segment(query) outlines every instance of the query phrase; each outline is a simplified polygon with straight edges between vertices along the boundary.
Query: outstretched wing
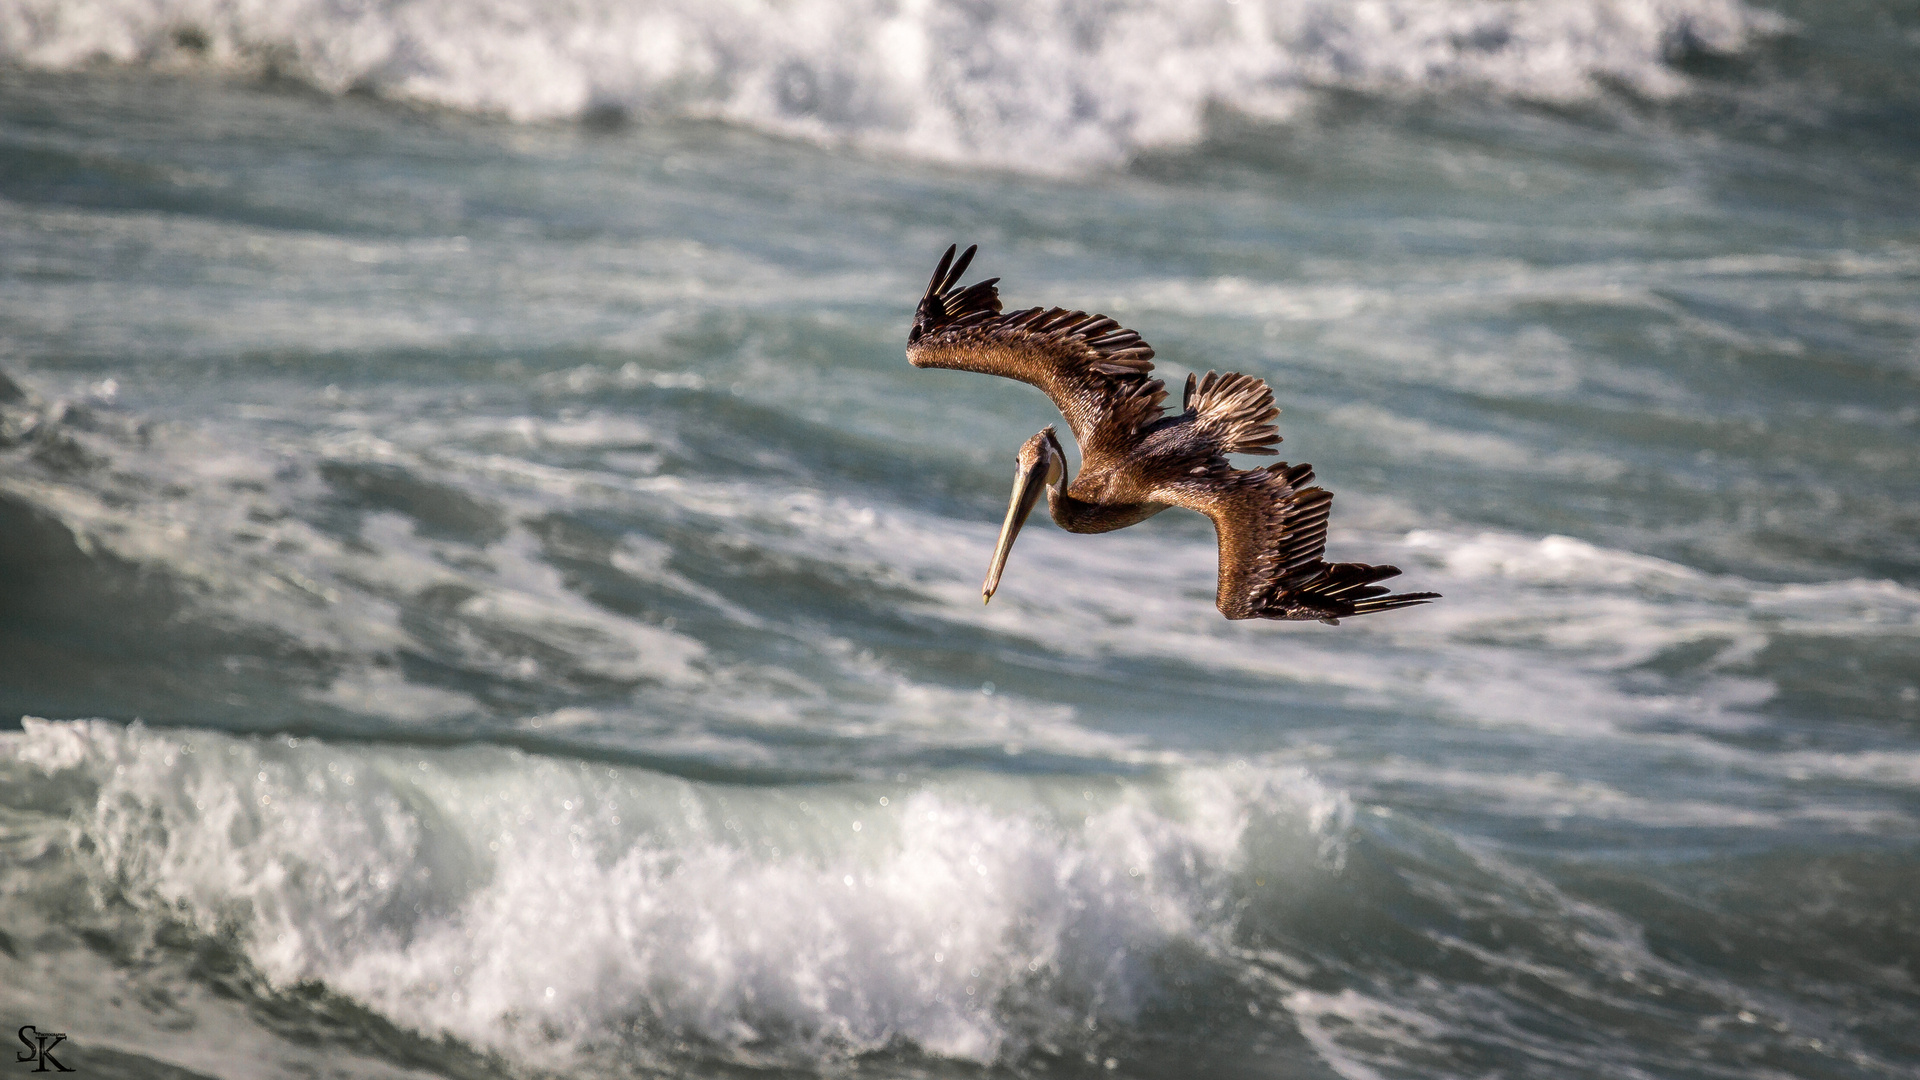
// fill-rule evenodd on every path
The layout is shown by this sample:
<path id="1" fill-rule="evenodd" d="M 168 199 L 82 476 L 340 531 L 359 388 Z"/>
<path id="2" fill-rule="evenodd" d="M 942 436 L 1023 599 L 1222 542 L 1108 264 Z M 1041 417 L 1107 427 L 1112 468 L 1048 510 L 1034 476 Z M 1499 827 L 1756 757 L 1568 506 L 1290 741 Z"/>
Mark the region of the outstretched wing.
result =
<path id="1" fill-rule="evenodd" d="M 1164 384 L 1151 376 L 1153 350 L 1139 336 L 1108 317 L 1077 311 L 1035 308 L 1003 314 L 994 278 L 960 289 L 958 283 L 978 248 L 970 247 L 955 261 L 956 245 L 944 254 L 920 303 L 909 334 L 907 356 L 914 366 L 958 369 L 1008 377 L 1033 385 L 1048 395 L 1066 419 L 1085 456 L 1099 448 L 1119 449 L 1163 414 Z"/>
<path id="2" fill-rule="evenodd" d="M 1222 470 L 1172 480 L 1154 492 L 1152 499 L 1205 513 L 1215 524 L 1219 546 L 1218 608 L 1230 619 L 1259 618 L 1337 622 L 1338 618 L 1415 606 L 1438 598 L 1436 593 L 1393 594 L 1377 582 L 1401 574 L 1397 566 L 1326 562 L 1323 557 L 1332 493 L 1314 485 L 1312 466 L 1280 464 L 1257 470 Z"/>

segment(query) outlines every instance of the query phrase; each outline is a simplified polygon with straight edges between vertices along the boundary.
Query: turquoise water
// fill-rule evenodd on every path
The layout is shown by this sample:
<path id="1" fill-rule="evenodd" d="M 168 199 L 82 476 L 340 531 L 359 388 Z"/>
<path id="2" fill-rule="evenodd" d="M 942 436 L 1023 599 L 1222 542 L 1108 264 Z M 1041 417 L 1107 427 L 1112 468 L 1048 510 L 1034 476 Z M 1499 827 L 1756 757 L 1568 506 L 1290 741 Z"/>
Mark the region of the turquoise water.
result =
<path id="1" fill-rule="evenodd" d="M 482 1 L 274 9 L 0 3 L 0 782 L 0 1025 L 67 1032 L 67 1062 L 104 1076 L 716 1076 L 1901 1077 L 1920 1057 L 1920 265 L 1920 13 L 1909 4 L 1508 3 L 726 8 L 586 3 L 533 24 Z M 1144 334 L 1170 384 L 1192 370 L 1244 370 L 1273 384 L 1287 459 L 1312 461 L 1336 497 L 1329 556 L 1397 564 L 1437 605 L 1329 626 L 1228 623 L 1215 612 L 1212 528 L 1183 512 L 1096 537 L 1030 524 L 991 607 L 977 599 L 1020 441 L 1058 417 L 1029 387 L 904 362 L 906 324 L 936 258 L 970 242 L 1009 302 L 1099 309 Z"/>

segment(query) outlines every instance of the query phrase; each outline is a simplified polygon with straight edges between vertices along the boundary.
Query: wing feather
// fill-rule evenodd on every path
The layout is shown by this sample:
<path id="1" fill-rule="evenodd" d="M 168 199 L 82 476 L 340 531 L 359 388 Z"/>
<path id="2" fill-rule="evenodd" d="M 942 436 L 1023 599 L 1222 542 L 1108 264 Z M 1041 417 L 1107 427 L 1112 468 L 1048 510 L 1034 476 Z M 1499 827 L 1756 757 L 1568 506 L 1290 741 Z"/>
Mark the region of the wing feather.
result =
<path id="1" fill-rule="evenodd" d="M 1189 373 L 1181 405 L 1193 418 L 1195 433 L 1212 454 L 1240 453 L 1274 455 L 1273 445 L 1281 441 L 1277 428 L 1270 423 L 1281 411 L 1274 405 L 1272 391 L 1263 380 L 1234 372 L 1222 375 L 1209 371 L 1203 379 Z"/>
<path id="2" fill-rule="evenodd" d="M 950 247 L 942 258 L 919 305 L 909 334 L 907 356 L 915 366 L 966 370 L 1016 379 L 1043 390 L 1059 409 L 1086 455 L 1100 447 L 1118 449 L 1163 415 L 1164 384 L 1151 376 L 1153 350 L 1139 335 L 1106 316 L 1057 308 L 1033 308 L 1003 314 L 994 278 L 961 289 L 958 283 L 978 248 L 970 247 L 956 259 L 956 247 Z"/>
<path id="3" fill-rule="evenodd" d="M 1230 619 L 1258 618 L 1336 622 L 1339 618 L 1424 604 L 1439 597 L 1436 593 L 1391 594 L 1389 588 L 1374 583 L 1401 574 L 1397 566 L 1326 562 L 1323 558 L 1333 493 L 1312 484 L 1312 466 L 1281 463 L 1263 469 L 1230 471 L 1180 478 L 1155 491 L 1153 499 L 1205 513 L 1215 524 L 1219 545 L 1218 608 Z"/>

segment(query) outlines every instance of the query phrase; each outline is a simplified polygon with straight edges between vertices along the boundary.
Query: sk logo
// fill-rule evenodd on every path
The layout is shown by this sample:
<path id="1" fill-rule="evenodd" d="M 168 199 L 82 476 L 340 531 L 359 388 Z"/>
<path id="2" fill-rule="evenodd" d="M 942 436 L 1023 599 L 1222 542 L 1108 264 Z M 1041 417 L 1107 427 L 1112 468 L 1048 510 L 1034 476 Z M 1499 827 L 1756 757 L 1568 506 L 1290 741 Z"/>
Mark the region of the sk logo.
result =
<path id="1" fill-rule="evenodd" d="M 29 1071 L 38 1073 L 51 1071 L 66 1072 L 74 1071 L 59 1061 L 52 1053 L 53 1048 L 66 1039 L 66 1034 L 39 1032 L 32 1024 L 19 1029 L 18 1036 L 21 1042 L 27 1046 L 27 1051 L 18 1053 L 16 1059 L 20 1063 L 37 1062 L 37 1067 Z"/>

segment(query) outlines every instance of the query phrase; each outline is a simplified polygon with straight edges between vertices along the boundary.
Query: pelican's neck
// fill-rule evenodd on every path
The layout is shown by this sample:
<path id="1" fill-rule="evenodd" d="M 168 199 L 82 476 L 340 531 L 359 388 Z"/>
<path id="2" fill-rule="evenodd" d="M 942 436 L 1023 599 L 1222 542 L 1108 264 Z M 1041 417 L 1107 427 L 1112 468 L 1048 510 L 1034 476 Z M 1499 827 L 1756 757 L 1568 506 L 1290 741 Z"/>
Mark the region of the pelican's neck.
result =
<path id="1" fill-rule="evenodd" d="M 1110 504 L 1091 502 L 1074 496 L 1067 491 L 1064 466 L 1057 481 L 1049 486 L 1047 491 L 1050 514 L 1056 524 L 1067 531 L 1077 533 L 1102 533 L 1133 525 L 1165 509 L 1165 504 L 1148 503 Z"/>

